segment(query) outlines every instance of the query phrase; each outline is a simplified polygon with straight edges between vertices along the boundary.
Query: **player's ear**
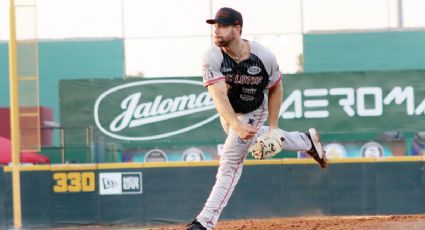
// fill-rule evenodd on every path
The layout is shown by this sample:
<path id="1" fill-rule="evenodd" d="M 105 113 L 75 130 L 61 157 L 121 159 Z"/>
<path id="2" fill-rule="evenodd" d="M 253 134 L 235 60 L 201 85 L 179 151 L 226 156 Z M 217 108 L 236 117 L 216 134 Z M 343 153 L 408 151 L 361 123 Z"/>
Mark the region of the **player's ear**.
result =
<path id="1" fill-rule="evenodd" d="M 240 25 L 235 25 L 235 27 L 239 32 L 239 34 L 242 34 L 242 26 Z"/>

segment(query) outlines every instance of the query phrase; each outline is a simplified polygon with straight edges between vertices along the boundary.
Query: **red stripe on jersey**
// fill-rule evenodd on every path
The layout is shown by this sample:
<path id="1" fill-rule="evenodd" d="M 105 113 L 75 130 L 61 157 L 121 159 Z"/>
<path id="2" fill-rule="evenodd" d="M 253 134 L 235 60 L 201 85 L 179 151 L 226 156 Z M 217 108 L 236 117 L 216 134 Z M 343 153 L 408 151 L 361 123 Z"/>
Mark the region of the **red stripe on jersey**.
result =
<path id="1" fill-rule="evenodd" d="M 225 77 L 223 76 L 216 78 L 212 80 L 206 81 L 204 83 L 204 87 L 206 87 L 210 85 L 220 81 L 225 80 Z"/>
<path id="2" fill-rule="evenodd" d="M 275 86 L 280 82 L 281 82 L 282 78 L 282 74 L 280 74 L 278 80 L 274 83 L 272 83 L 274 84 L 270 86 L 269 89 L 274 87 Z"/>

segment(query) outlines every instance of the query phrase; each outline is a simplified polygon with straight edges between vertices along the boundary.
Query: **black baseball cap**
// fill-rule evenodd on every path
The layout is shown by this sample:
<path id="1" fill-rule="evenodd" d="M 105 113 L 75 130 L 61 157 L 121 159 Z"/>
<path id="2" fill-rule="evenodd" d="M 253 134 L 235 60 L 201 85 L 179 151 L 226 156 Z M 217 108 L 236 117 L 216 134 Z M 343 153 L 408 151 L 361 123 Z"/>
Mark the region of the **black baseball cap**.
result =
<path id="1" fill-rule="evenodd" d="M 206 20 L 206 23 L 210 24 L 214 24 L 218 23 L 224 25 L 243 25 L 243 21 L 241 13 L 231 8 L 225 7 L 222 8 L 218 10 L 214 19 L 210 19 Z"/>

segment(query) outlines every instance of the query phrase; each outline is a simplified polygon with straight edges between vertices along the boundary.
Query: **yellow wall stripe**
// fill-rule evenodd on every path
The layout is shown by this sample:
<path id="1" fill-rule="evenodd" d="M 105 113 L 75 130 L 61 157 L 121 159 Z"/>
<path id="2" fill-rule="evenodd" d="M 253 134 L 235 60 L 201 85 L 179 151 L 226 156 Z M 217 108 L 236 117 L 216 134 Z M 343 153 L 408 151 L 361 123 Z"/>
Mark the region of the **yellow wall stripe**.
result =
<path id="1" fill-rule="evenodd" d="M 89 170 L 94 170 L 98 169 L 97 164 L 55 164 L 51 166 L 51 171 L 72 171 Z"/>
<path id="2" fill-rule="evenodd" d="M 88 164 L 63 164 L 41 165 L 20 165 L 20 171 L 79 171 L 92 170 L 123 169 L 149 168 L 186 167 L 194 167 L 215 166 L 219 166 L 219 161 L 204 161 L 202 162 L 165 162 L 127 163 L 110 163 Z M 359 163 L 369 163 L 392 162 L 408 162 L 425 161 L 425 157 L 421 156 L 408 156 L 404 157 L 396 157 L 374 158 L 352 158 L 330 159 L 329 162 L 329 167 L 332 167 L 332 164 Z M 312 159 L 296 159 L 286 158 L 284 159 L 256 160 L 246 160 L 244 164 L 249 166 L 260 165 L 277 165 L 300 164 L 318 164 Z M 12 167 L 10 166 L 3 167 L 4 172 L 12 172 Z"/>

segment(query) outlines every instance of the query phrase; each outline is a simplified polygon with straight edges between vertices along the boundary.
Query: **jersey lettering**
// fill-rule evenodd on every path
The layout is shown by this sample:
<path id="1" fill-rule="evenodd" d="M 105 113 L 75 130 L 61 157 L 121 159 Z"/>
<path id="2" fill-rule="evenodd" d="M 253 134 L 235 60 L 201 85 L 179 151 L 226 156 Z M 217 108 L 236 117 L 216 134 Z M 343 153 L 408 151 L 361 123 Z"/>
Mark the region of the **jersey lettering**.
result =
<path id="1" fill-rule="evenodd" d="M 260 107 L 264 99 L 264 90 L 269 81 L 269 76 L 260 58 L 254 54 L 251 54 L 250 58 L 239 63 L 237 63 L 229 56 L 223 52 L 223 60 L 220 70 L 229 70 L 222 73 L 226 75 L 225 82 L 229 85 L 228 96 L 233 109 L 238 113 L 247 113 L 253 111 L 259 107 Z"/>

